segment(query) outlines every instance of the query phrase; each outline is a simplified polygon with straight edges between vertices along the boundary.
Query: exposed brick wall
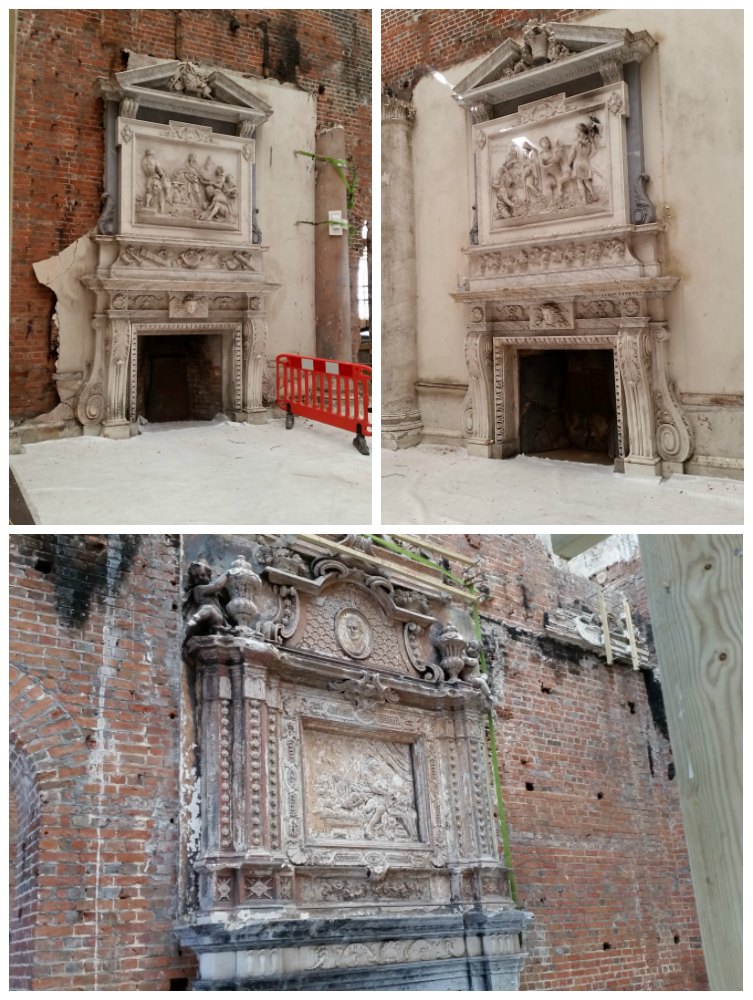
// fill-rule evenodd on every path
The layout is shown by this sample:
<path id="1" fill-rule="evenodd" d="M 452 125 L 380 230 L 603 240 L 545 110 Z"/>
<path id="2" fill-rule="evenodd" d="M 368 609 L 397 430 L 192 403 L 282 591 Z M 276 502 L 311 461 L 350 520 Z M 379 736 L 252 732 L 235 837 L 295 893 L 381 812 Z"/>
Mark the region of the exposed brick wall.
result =
<path id="1" fill-rule="evenodd" d="M 594 11 L 587 9 L 542 10 L 538 9 L 460 9 L 412 10 L 402 9 L 382 10 L 382 80 L 392 86 L 398 97 L 402 91 L 408 94 L 429 67 L 440 71 L 465 61 L 488 54 L 510 36 L 519 38 L 521 30 L 528 20 L 540 14 L 548 21 L 569 21 Z"/>
<path id="2" fill-rule="evenodd" d="M 193 976 L 192 956 L 179 953 L 172 930 L 178 910 L 178 821 L 180 664 L 178 552 L 175 539 L 165 536 L 14 536 L 11 540 L 10 607 L 10 724 L 13 743 L 32 771 L 41 806 L 37 888 L 38 904 L 31 989 L 169 989 L 171 980 Z M 20 817 L 22 813 L 20 783 L 14 784 Z"/>
<path id="3" fill-rule="evenodd" d="M 359 179 L 353 220 L 371 219 L 371 12 L 343 10 L 282 11 L 278 10 L 38 10 L 18 12 L 11 292 L 10 407 L 14 418 L 33 416 L 48 410 L 56 401 L 52 380 L 57 334 L 51 323 L 55 295 L 36 281 L 31 264 L 54 255 L 94 227 L 100 213 L 104 147 L 101 103 L 93 94 L 96 79 L 125 69 L 127 51 L 220 64 L 251 77 L 294 81 L 317 98 L 317 128 L 345 125 L 347 154 L 353 158 Z M 351 278 L 355 303 L 357 249 L 351 251 Z M 231 31 L 231 18 L 238 22 L 237 31 Z M 358 314 L 354 308 L 354 340 Z M 268 41 L 265 60 L 264 24 Z"/>
<path id="4" fill-rule="evenodd" d="M 10 742 L 9 783 L 11 803 L 9 831 L 10 861 L 9 924 L 9 988 L 18 990 L 30 988 L 33 962 L 34 934 L 38 911 L 37 876 L 39 861 L 40 819 L 40 805 L 39 796 L 30 763 L 16 743 Z"/>
<path id="5" fill-rule="evenodd" d="M 526 942 L 530 954 L 520 983 L 523 989 L 687 990 L 708 988 L 670 748 L 663 726 L 661 697 L 651 679 L 623 664 L 608 666 L 603 658 L 547 639 L 542 625 L 545 611 L 584 603 L 595 610 L 599 584 L 556 568 L 539 539 L 523 536 L 441 536 L 440 544 L 468 554 L 482 552 L 492 598 L 480 606 L 483 617 L 501 625 L 504 697 L 495 722 L 502 783 L 511 839 L 513 866 L 520 904 L 535 915 L 535 925 Z M 608 596 L 626 595 L 636 626 L 651 635 L 644 583 L 638 560 L 609 569 L 603 579 Z"/>

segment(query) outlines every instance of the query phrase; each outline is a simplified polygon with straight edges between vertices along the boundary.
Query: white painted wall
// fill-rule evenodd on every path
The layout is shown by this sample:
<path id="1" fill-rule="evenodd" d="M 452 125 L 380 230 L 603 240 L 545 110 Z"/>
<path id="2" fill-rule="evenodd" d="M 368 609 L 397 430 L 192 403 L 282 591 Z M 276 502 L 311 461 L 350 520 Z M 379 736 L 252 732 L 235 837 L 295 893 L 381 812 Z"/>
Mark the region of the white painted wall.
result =
<path id="1" fill-rule="evenodd" d="M 659 44 L 642 66 L 646 167 L 653 180 L 649 190 L 661 219 L 668 206 L 667 273 L 678 275 L 682 281 L 666 303 L 671 333 L 670 375 L 676 380 L 680 394 L 741 394 L 743 390 L 742 338 L 743 156 L 743 12 L 734 10 L 649 10 L 608 10 L 584 18 L 584 23 L 648 31 Z M 464 312 L 449 296 L 468 269 L 460 248 L 468 244 L 470 193 L 467 123 L 446 85 L 428 75 L 415 88 L 416 121 L 413 142 L 418 270 L 418 334 L 419 382 L 468 382 L 463 354 Z M 687 407 L 696 430 L 698 454 L 742 459 L 742 407 L 694 401 Z M 435 387 L 418 391 L 428 439 L 460 437 L 458 395 Z M 481 60 L 472 61 L 442 72 L 451 84 L 459 82 Z"/>

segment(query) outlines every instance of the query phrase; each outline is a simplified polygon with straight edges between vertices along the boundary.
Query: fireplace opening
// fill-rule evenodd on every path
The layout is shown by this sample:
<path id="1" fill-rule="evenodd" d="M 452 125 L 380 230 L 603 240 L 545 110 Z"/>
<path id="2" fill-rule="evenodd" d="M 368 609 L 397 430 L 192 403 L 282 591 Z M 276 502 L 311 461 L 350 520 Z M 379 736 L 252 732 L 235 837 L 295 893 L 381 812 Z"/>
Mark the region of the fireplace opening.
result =
<path id="1" fill-rule="evenodd" d="M 222 362 L 222 336 L 207 334 L 191 335 L 143 336 L 139 338 L 137 389 L 137 413 L 153 423 L 193 420 L 211 420 L 223 409 Z"/>
<path id="2" fill-rule="evenodd" d="M 520 453 L 576 461 L 611 464 L 617 453 L 617 430 L 613 354 L 610 350 L 553 350 L 549 351 L 520 351 L 519 358 L 520 413 Z"/>

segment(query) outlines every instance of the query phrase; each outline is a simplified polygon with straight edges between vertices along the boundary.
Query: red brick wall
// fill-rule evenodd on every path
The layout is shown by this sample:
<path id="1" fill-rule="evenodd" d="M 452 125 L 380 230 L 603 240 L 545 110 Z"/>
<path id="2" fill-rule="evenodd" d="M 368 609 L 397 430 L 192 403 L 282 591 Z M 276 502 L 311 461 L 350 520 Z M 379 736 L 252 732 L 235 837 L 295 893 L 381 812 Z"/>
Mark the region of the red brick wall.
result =
<path id="1" fill-rule="evenodd" d="M 36 919 L 22 928 L 24 938 L 34 933 L 32 989 L 170 989 L 170 980 L 193 976 L 192 956 L 180 954 L 172 930 L 178 910 L 178 821 L 180 665 L 178 551 L 174 537 L 96 536 L 16 536 L 11 539 L 10 604 L 10 723 L 12 744 L 32 777 L 40 805 Z M 11 786 L 22 818 L 24 789 L 12 775 Z M 33 957 L 12 946 L 13 958 Z"/>
<path id="2" fill-rule="evenodd" d="M 543 613 L 582 601 L 595 610 L 596 583 L 556 569 L 540 541 L 529 536 L 444 536 L 440 543 L 470 555 L 482 551 L 492 598 L 479 609 L 502 636 L 503 698 L 496 725 L 503 792 L 510 829 L 514 875 L 520 904 L 535 915 L 534 927 L 526 942 L 530 954 L 521 979 L 522 989 L 687 990 L 708 988 L 670 748 L 662 727 L 661 702 L 652 686 L 650 699 L 643 674 L 621 664 L 607 666 L 605 660 L 578 649 L 547 641 L 543 628 Z M 607 594 L 627 595 L 636 627 L 651 635 L 644 584 L 638 562 L 617 566 L 604 575 Z"/>
<path id="3" fill-rule="evenodd" d="M 520 38 L 521 29 L 529 19 L 540 14 L 548 21 L 568 21 L 592 12 L 587 9 L 540 10 L 536 9 L 492 9 L 484 10 L 459 8 L 450 10 L 412 10 L 402 9 L 382 11 L 382 79 L 393 87 L 398 97 L 401 89 L 409 92 L 428 67 L 441 71 L 464 61 L 488 54 L 510 36 Z"/>
<path id="4" fill-rule="evenodd" d="M 9 837 L 10 859 L 9 928 L 10 935 L 9 958 L 10 989 L 30 989 L 33 957 L 33 941 L 38 909 L 37 882 L 37 869 L 39 862 L 40 820 L 40 801 L 31 766 L 19 747 L 11 741 L 9 767 L 10 811 Z"/>
<path id="5" fill-rule="evenodd" d="M 164 58 L 211 61 L 251 76 L 290 79 L 293 69 L 292 52 L 297 41 L 300 51 L 297 80 L 300 87 L 316 95 L 318 128 L 344 124 L 348 154 L 356 164 L 359 181 L 353 220 L 371 218 L 371 12 L 342 10 L 300 11 L 260 10 L 39 10 L 18 11 L 11 296 L 10 415 L 19 419 L 44 412 L 56 402 L 52 379 L 56 346 L 51 320 L 55 296 L 36 281 L 30 264 L 55 254 L 94 227 L 99 216 L 104 153 L 101 103 L 94 96 L 95 79 L 124 69 L 127 50 Z M 268 25 L 270 67 L 265 70 L 262 23 Z M 357 251 L 350 256 L 354 300 Z M 229 29 L 232 16 L 240 24 L 235 34 Z"/>

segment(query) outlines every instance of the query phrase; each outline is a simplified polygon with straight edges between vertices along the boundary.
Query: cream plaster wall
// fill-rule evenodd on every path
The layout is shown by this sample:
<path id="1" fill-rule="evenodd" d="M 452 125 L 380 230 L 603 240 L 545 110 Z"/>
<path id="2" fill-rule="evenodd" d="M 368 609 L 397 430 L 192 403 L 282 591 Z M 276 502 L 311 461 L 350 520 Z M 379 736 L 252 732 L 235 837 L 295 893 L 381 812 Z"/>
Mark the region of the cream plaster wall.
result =
<path id="1" fill-rule="evenodd" d="M 696 408 L 688 410 L 704 455 L 742 459 L 743 323 L 742 301 L 743 79 L 743 11 L 617 10 L 598 13 L 583 19 L 585 23 L 649 31 L 659 44 L 642 68 L 646 169 L 655 181 L 648 187 L 660 217 L 668 222 L 666 271 L 683 279 L 666 304 L 671 333 L 670 372 L 681 394 L 727 395 L 726 401 L 703 407 L 703 424 L 698 426 Z M 448 297 L 468 268 L 459 248 L 468 244 L 470 192 L 467 123 L 448 87 L 428 75 L 415 87 L 414 102 L 417 111 L 413 145 L 416 208 L 419 383 L 468 382 L 463 354 L 464 318 L 462 309 Z M 455 393 L 426 388 L 419 395 L 427 436 L 461 437 Z M 443 72 L 450 84 L 456 84 L 479 63 L 478 59 Z M 443 398 L 446 402 L 446 419 L 441 418 Z"/>
<path id="2" fill-rule="evenodd" d="M 256 203 L 260 210 L 258 217 L 264 244 L 271 247 L 264 260 L 267 280 L 281 283 L 281 288 L 267 299 L 269 335 L 267 345 L 267 360 L 272 361 L 278 352 L 315 354 L 314 257 L 314 227 L 299 222 L 314 222 L 314 161 L 309 158 L 295 155 L 295 150 L 315 151 L 316 103 L 313 96 L 290 85 L 253 81 L 253 90 L 275 110 L 272 117 L 257 130 L 256 163 Z"/>

